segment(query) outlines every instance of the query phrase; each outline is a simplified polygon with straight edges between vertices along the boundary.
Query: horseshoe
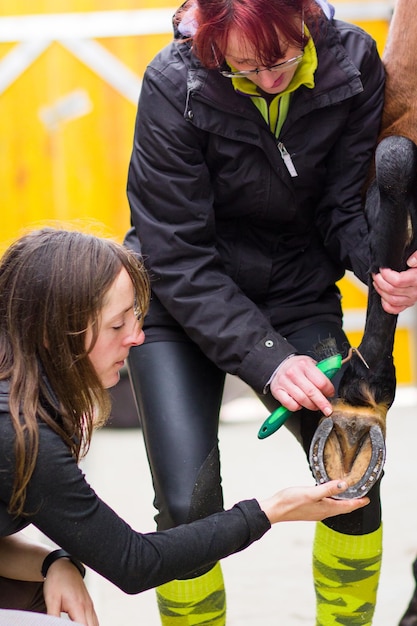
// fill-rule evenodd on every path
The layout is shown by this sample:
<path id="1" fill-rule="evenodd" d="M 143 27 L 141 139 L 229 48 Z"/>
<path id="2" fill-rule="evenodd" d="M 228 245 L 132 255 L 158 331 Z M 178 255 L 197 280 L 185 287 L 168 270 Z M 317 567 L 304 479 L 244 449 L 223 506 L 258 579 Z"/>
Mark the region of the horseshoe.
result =
<path id="1" fill-rule="evenodd" d="M 333 497 L 337 499 L 345 499 L 358 498 L 366 495 L 371 488 L 377 481 L 381 475 L 385 461 L 386 455 L 385 441 L 383 433 L 379 425 L 372 425 L 369 430 L 369 436 L 372 450 L 370 461 L 366 470 L 363 475 L 356 483 L 352 485 L 343 493 Z M 317 484 L 322 484 L 331 480 L 326 470 L 324 460 L 324 450 L 328 439 L 334 427 L 333 419 L 329 417 L 323 419 L 319 425 L 312 440 L 309 453 L 309 460 L 312 472 Z"/>

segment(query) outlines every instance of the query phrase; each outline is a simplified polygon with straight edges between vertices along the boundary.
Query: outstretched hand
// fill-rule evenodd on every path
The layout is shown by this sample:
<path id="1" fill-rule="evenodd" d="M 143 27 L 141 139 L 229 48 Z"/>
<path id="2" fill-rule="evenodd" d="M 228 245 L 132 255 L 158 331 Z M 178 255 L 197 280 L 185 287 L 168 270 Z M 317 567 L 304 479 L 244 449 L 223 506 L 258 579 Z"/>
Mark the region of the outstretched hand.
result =
<path id="1" fill-rule="evenodd" d="M 291 411 L 296 411 L 303 407 L 316 411 L 321 411 L 324 415 L 329 416 L 332 412 L 332 406 L 328 399 L 334 395 L 335 391 L 334 387 L 330 380 L 316 366 L 316 361 L 307 355 L 294 355 L 285 360 L 280 366 L 276 372 L 270 384 L 270 390 L 273 396 L 284 406 Z"/>
<path id="2" fill-rule="evenodd" d="M 271 498 L 260 502 L 260 506 L 267 516 L 271 524 L 284 521 L 319 521 L 332 516 L 349 513 L 365 506 L 370 502 L 368 497 L 344 500 L 333 499 L 332 496 L 342 493 L 349 487 L 345 481 L 333 480 L 322 485 L 311 487 L 295 487 L 284 489 Z"/>

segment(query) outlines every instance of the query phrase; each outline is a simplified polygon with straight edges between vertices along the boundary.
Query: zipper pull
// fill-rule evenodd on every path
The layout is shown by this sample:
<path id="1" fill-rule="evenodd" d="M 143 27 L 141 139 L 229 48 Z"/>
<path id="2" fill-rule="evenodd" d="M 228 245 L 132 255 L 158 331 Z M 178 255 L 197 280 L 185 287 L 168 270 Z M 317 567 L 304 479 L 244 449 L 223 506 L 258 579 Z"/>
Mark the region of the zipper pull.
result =
<path id="1" fill-rule="evenodd" d="M 298 175 L 290 155 L 282 142 L 278 142 L 277 146 L 280 152 L 282 158 L 284 162 L 291 177 L 297 177 Z"/>

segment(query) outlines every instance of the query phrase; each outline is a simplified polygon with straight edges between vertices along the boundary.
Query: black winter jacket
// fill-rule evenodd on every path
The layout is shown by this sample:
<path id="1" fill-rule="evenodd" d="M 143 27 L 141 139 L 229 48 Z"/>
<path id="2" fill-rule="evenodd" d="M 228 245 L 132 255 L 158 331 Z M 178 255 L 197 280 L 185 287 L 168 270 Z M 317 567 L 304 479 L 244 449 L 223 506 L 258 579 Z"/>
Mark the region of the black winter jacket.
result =
<path id="1" fill-rule="evenodd" d="M 384 71 L 373 40 L 357 26 L 323 18 L 319 37 L 314 37 L 318 58 L 314 89 L 302 87 L 292 94 L 288 115 L 277 141 L 250 98 L 236 93 L 230 80 L 200 65 L 187 42 L 178 39 L 161 51 L 146 69 L 140 98 L 128 182 L 128 192 L 133 228 L 126 237 L 126 245 L 142 253 L 153 284 L 153 301 L 144 327 L 148 340 L 171 339 L 180 327 L 222 370 L 237 375 L 260 393 L 277 365 L 295 350 L 284 338 L 287 333 L 314 320 L 341 320 L 340 294 L 335 284 L 349 268 L 365 283 L 369 264 L 367 227 L 361 195 L 378 132 L 383 101 Z M 292 178 L 281 155 L 285 146 L 299 175 Z"/>

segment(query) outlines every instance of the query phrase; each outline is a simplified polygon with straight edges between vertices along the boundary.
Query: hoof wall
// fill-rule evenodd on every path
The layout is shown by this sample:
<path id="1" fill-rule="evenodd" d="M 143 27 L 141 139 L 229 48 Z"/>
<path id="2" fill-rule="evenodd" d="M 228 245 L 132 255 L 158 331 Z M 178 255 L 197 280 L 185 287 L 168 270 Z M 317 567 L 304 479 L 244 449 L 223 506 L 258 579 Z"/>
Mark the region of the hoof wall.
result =
<path id="1" fill-rule="evenodd" d="M 386 452 L 384 436 L 381 429 L 378 425 L 372 425 L 369 430 L 369 436 L 372 451 L 369 463 L 361 478 L 351 485 L 348 488 L 344 493 L 333 497 L 337 499 L 349 499 L 362 497 L 367 494 L 380 477 L 382 473 L 385 460 Z M 317 429 L 311 443 L 309 455 L 310 466 L 317 484 L 322 484 L 333 479 L 328 475 L 325 464 L 325 448 L 327 441 L 333 430 L 334 426 L 333 419 L 329 417 L 322 420 Z M 343 478 L 341 475 L 332 478 Z M 349 479 L 346 479 L 349 485 Z"/>

